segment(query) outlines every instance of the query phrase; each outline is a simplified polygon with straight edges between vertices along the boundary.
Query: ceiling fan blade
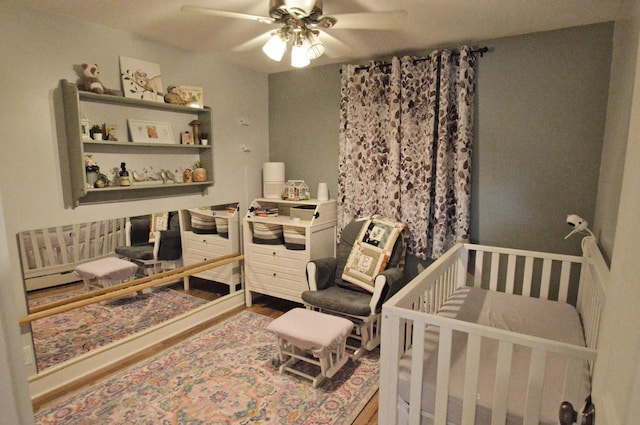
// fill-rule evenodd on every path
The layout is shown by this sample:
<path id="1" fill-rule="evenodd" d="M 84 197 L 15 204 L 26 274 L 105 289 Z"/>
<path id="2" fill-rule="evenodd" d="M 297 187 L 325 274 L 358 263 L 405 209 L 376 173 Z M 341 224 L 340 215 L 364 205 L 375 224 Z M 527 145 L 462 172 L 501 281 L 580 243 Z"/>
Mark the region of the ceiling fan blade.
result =
<path id="1" fill-rule="evenodd" d="M 331 29 L 349 29 L 372 30 L 397 30 L 402 29 L 406 26 L 408 14 L 406 10 L 398 10 L 396 11 L 372 12 L 356 13 L 329 15 L 337 20 L 336 24 Z"/>
<path id="2" fill-rule="evenodd" d="M 233 12 L 219 10 L 203 7 L 191 5 L 184 5 L 181 7 L 181 11 L 190 13 L 205 14 L 213 16 L 223 17 L 248 20 L 255 21 L 262 23 L 270 24 L 275 22 L 275 19 L 269 17 Z"/>
<path id="3" fill-rule="evenodd" d="M 319 33 L 319 37 L 325 46 L 325 56 L 332 58 L 339 58 L 348 54 L 352 52 L 352 48 L 348 45 L 334 36 L 324 31 L 320 30 Z"/>
<path id="4" fill-rule="evenodd" d="M 243 43 L 231 49 L 232 52 L 243 52 L 253 50 L 258 48 L 264 45 L 268 41 L 271 36 L 272 31 L 269 31 Z"/>

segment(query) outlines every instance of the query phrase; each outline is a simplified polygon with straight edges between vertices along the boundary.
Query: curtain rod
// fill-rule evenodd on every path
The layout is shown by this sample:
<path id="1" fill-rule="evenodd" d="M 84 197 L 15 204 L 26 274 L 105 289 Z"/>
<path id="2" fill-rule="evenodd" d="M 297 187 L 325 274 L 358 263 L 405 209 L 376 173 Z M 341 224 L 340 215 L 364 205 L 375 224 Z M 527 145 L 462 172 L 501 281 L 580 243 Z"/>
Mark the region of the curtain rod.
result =
<path id="1" fill-rule="evenodd" d="M 486 54 L 489 50 L 487 46 L 476 49 L 469 50 L 471 54 L 479 54 L 481 58 Z M 363 65 L 361 66 L 357 66 L 355 69 L 356 72 L 360 70 L 369 70 L 371 66 Z M 390 62 L 382 62 L 374 66 L 376 67 L 380 67 L 392 65 Z M 414 59 L 414 63 L 428 59 L 428 57 L 423 57 Z M 459 51 L 454 51 L 452 55 L 459 55 Z M 340 69 L 340 73 L 342 73 L 342 69 Z"/>

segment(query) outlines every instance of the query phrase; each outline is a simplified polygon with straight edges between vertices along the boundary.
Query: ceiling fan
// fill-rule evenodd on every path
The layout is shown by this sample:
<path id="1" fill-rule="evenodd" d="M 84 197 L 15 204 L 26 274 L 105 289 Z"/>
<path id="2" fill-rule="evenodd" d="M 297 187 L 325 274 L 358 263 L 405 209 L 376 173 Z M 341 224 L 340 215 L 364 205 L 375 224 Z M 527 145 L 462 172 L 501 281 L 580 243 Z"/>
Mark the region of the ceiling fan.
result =
<path id="1" fill-rule="evenodd" d="M 289 43 L 291 47 L 291 66 L 296 67 L 304 67 L 325 53 L 325 47 L 320 38 L 320 34 L 325 40 L 330 40 L 335 43 L 344 44 L 324 31 L 328 29 L 389 30 L 398 30 L 403 28 L 407 19 L 407 12 L 403 10 L 341 14 L 337 14 L 329 16 L 323 15 L 323 9 L 322 0 L 269 0 L 269 17 L 226 11 L 191 5 L 183 5 L 181 11 L 186 12 L 204 14 L 221 17 L 249 20 L 264 24 L 275 24 L 281 27 L 240 45 L 232 50 L 238 51 L 247 50 L 267 40 L 262 49 L 267 56 L 273 60 L 281 61 Z"/>

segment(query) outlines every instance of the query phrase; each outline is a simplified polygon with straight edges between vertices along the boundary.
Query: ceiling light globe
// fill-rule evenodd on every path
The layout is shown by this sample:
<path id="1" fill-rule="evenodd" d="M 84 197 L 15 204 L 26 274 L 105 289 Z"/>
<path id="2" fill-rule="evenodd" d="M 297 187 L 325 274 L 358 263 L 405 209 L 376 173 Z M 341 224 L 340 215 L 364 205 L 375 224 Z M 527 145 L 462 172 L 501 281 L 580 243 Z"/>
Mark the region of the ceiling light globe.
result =
<path id="1" fill-rule="evenodd" d="M 310 64 L 310 61 L 306 54 L 308 46 L 302 45 L 293 45 L 291 53 L 291 66 L 299 68 L 304 67 Z"/>
<path id="2" fill-rule="evenodd" d="M 307 59 L 313 60 L 318 58 L 323 55 L 325 50 L 324 46 L 317 36 L 309 37 L 309 46 L 306 52 Z"/>
<path id="3" fill-rule="evenodd" d="M 262 49 L 265 54 L 271 59 L 280 62 L 286 50 L 286 40 L 280 33 L 274 33 L 271 37 L 265 44 Z"/>

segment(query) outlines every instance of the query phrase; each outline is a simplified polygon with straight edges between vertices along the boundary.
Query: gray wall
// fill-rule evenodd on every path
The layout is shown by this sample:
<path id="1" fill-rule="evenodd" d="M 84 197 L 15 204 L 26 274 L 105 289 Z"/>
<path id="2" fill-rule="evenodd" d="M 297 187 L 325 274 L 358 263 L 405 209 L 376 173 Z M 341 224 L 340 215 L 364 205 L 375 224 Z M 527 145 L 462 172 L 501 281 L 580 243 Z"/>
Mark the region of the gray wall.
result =
<path id="1" fill-rule="evenodd" d="M 613 24 L 601 24 L 487 41 L 477 44 L 490 47 L 490 52 L 479 60 L 476 123 L 476 140 L 473 169 L 472 230 L 471 235 L 474 242 L 555 252 L 579 253 L 579 238 L 567 241 L 562 239 L 570 229 L 565 222 L 566 214 L 576 212 L 593 223 L 606 111 Z M 334 65 L 314 69 L 269 75 L 270 160 L 286 162 L 287 178 L 305 179 L 310 185 L 314 196 L 317 181 L 328 181 L 332 197 L 337 193 L 337 166 L 340 82 L 339 67 Z"/>

